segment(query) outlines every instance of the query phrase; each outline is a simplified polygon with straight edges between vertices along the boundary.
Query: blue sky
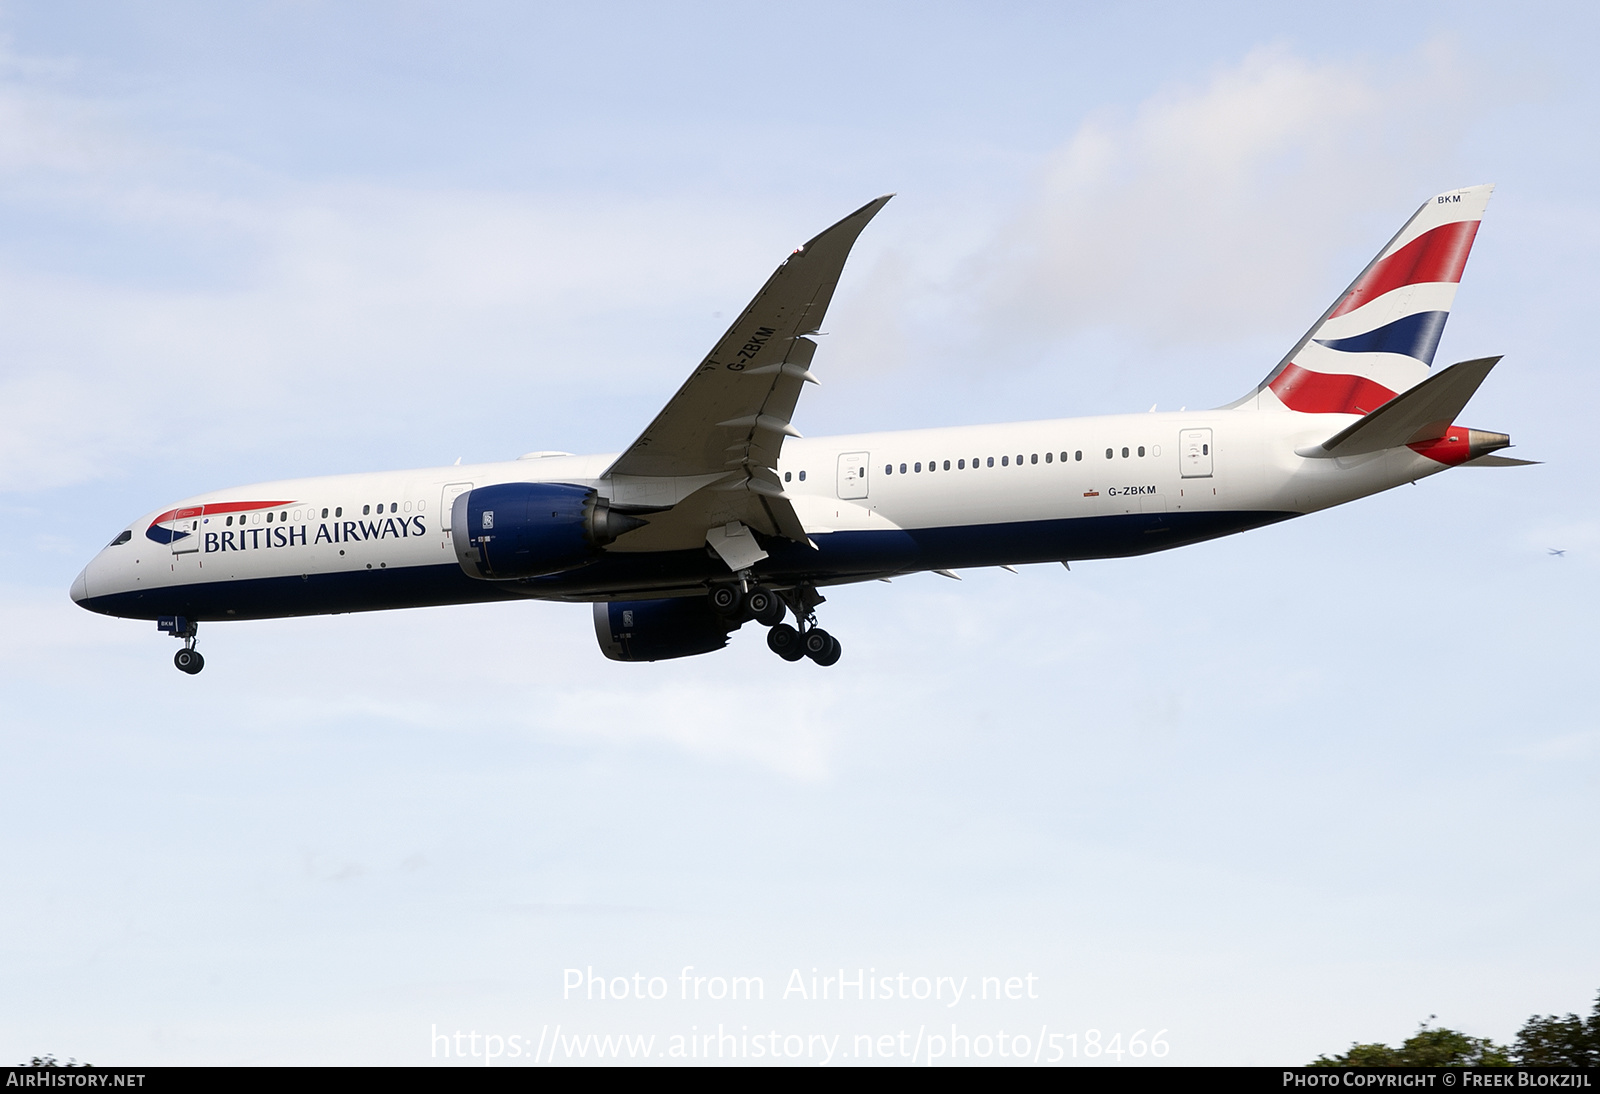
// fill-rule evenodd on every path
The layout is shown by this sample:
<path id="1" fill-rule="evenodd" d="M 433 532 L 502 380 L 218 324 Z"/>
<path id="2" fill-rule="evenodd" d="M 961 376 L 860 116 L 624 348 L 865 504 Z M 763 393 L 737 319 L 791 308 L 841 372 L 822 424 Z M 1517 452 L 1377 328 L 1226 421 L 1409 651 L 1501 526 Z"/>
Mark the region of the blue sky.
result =
<path id="1" fill-rule="evenodd" d="M 1437 1021 L 1506 1040 L 1529 1013 L 1586 1009 L 1600 983 L 1593 638 L 1600 529 L 1588 508 L 1587 412 L 1596 394 L 1585 320 L 1596 291 L 1594 14 L 1579 6 L 1355 5 L 1296 14 L 1276 5 L 1126 5 L 1105 13 L 1048 5 L 548 6 L 480 4 L 62 5 L 0 4 L 0 638 L 7 794 L 0 803 L 0 1052 L 122 1062 L 434 1063 L 431 1031 L 673 1033 L 733 1026 L 844 1036 L 939 1029 L 1166 1034 L 1172 1063 L 1290 1063 Z M 789 249 L 876 194 L 898 193 L 863 237 L 841 284 L 798 423 L 806 434 L 1219 404 L 1251 388 L 1424 196 L 1486 180 L 1497 184 L 1439 359 L 1507 354 L 1470 409 L 1471 425 L 1510 432 L 1538 469 L 1458 472 L 1285 525 L 1152 558 L 900 580 L 834 591 L 823 621 L 846 645 L 835 669 L 778 662 L 751 631 L 709 658 L 634 667 L 604 660 L 582 607 L 518 604 L 217 626 L 205 632 L 206 673 L 182 678 L 154 628 L 77 611 L 65 590 L 86 559 L 132 516 L 200 490 L 290 476 L 504 458 L 537 448 L 610 451 L 630 441 Z M 1037 1000 L 839 1005 L 776 998 L 794 968 L 966 977 L 1036 975 Z M 763 1004 L 562 1000 L 564 968 L 676 977 L 684 967 L 766 980 Z"/>

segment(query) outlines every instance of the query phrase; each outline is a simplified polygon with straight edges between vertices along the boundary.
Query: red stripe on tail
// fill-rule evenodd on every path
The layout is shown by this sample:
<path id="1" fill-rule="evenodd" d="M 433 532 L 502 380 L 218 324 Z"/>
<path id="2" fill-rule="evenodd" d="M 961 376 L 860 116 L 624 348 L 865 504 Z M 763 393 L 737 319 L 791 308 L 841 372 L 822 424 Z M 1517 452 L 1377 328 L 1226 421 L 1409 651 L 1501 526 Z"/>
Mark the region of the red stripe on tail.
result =
<path id="1" fill-rule="evenodd" d="M 1423 234 L 1374 266 L 1343 299 L 1329 318 L 1346 314 L 1394 289 L 1407 285 L 1437 282 L 1459 283 L 1479 225 L 1479 221 L 1461 221 L 1437 227 Z"/>
<path id="2" fill-rule="evenodd" d="M 1291 362 L 1268 386 L 1290 410 L 1305 413 L 1332 413 L 1367 414 L 1395 397 L 1395 392 L 1367 378 L 1346 374 L 1325 374 L 1304 369 Z"/>

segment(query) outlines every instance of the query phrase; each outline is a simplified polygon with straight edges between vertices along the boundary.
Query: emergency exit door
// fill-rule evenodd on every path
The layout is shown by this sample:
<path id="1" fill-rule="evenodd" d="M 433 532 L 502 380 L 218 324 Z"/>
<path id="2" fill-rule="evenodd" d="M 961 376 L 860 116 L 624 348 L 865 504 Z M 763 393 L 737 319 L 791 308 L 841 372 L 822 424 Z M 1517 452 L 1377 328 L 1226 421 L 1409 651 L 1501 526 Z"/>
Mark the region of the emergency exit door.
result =
<path id="1" fill-rule="evenodd" d="M 1212 430 L 1208 428 L 1183 430 L 1181 434 L 1179 447 L 1181 464 L 1181 477 L 1186 478 L 1212 477 L 1213 471 Z"/>
<path id="2" fill-rule="evenodd" d="M 170 544 L 172 555 L 181 555 L 199 551 L 202 537 L 201 528 L 204 506 L 178 510 L 170 524 L 172 539 Z"/>
<path id="3" fill-rule="evenodd" d="M 452 514 L 455 500 L 461 495 L 473 489 L 474 483 L 467 483 L 453 483 L 445 485 L 442 491 L 440 515 L 440 531 L 449 533 L 452 529 Z"/>
<path id="4" fill-rule="evenodd" d="M 868 480 L 867 476 L 870 453 L 846 453 L 839 457 L 837 472 L 837 497 L 843 500 L 853 500 L 866 499 L 868 495 Z"/>

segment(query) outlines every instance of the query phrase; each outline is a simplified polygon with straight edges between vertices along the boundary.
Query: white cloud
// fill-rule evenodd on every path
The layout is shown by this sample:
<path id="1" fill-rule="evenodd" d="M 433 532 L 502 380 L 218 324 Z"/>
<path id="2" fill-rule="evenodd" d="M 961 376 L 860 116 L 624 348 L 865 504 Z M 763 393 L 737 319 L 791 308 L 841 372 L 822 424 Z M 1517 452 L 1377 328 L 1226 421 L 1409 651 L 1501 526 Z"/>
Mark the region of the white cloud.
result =
<path id="1" fill-rule="evenodd" d="M 509 389 L 590 385 L 598 378 L 625 388 L 638 375 L 670 392 L 705 346 L 669 340 L 678 326 L 709 332 L 710 301 L 732 312 L 766 273 L 762 235 L 741 228 L 739 213 L 637 202 L 622 207 L 521 195 L 352 187 L 295 188 L 258 200 L 173 192 L 114 195 L 92 209 L 95 223 L 158 230 L 177 251 L 206 247 L 224 256 L 172 287 L 153 279 L 49 273 L 0 256 L 0 397 L 7 407 L 0 439 L 0 489 L 39 489 L 100 477 L 134 451 L 149 450 L 157 421 L 206 452 L 238 451 L 261 442 L 255 426 L 267 421 L 282 439 L 317 435 L 332 423 L 414 416 L 423 388 L 454 391 L 465 418 L 472 402 L 497 403 Z M 530 431 L 517 451 L 548 446 Z"/>
<path id="2" fill-rule="evenodd" d="M 1439 160 L 1472 111 L 1450 51 L 1434 46 L 1384 67 L 1347 63 L 1313 63 L 1281 48 L 1258 50 L 1200 87 L 1175 87 L 1150 98 L 1129 116 L 1107 113 L 1089 120 L 1049 159 L 1035 195 L 979 261 L 988 271 L 993 319 L 1048 335 L 1111 324 L 1167 340 L 1208 340 L 1248 334 L 1283 310 L 1303 306 L 1310 291 L 1330 297 L 1342 286 L 1332 260 L 1348 260 L 1352 244 L 1362 256 L 1342 276 L 1351 278 L 1386 239 L 1369 228 L 1387 216 L 1391 232 L 1428 194 L 1476 181 L 1440 175 Z"/>

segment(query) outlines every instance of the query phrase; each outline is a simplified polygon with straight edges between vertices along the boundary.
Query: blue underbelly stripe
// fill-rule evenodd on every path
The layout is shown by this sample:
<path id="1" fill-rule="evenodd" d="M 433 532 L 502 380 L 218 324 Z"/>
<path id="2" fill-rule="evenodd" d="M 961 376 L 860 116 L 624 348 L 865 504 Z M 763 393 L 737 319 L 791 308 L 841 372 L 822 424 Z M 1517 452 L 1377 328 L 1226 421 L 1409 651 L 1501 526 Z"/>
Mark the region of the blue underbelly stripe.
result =
<path id="1" fill-rule="evenodd" d="M 700 550 L 643 554 L 610 553 L 580 569 L 520 582 L 491 582 L 469 578 L 456 564 L 448 564 L 208 582 L 92 597 L 80 606 L 109 615 L 145 619 L 178 614 L 197 621 L 283 617 L 534 598 L 601 598 L 608 593 L 680 588 L 728 576 L 727 568 Z M 848 531 L 816 536 L 817 550 L 798 544 L 767 545 L 774 553 L 755 567 L 758 578 L 776 583 L 836 584 L 893 572 L 1134 556 L 1207 540 L 1295 517 L 1292 512 L 1180 512 L 1125 514 L 1042 521 L 890 531 Z"/>

